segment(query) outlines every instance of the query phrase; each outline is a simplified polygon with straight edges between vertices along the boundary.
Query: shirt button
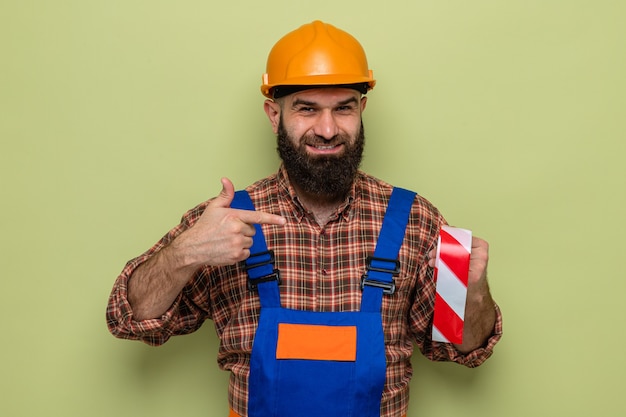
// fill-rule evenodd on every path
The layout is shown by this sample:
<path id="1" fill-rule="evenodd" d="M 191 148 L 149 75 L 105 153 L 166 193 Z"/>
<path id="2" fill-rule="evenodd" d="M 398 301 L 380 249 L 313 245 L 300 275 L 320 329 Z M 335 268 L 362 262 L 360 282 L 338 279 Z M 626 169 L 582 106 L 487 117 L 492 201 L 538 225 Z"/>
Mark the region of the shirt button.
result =
<path id="1" fill-rule="evenodd" d="M 323 275 L 327 275 L 328 273 L 329 272 L 325 269 L 322 269 L 322 273 Z"/>

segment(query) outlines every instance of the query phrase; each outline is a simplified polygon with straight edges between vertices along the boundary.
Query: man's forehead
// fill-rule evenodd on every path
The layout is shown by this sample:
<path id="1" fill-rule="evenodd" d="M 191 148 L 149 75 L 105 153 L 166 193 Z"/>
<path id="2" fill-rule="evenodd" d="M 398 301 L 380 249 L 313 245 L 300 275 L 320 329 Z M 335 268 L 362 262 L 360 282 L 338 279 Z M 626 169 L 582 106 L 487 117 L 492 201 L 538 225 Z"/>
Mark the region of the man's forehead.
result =
<path id="1" fill-rule="evenodd" d="M 357 103 L 360 99 L 362 95 L 356 90 L 349 88 L 341 88 L 325 87 L 323 88 L 316 88 L 308 89 L 297 92 L 285 97 L 290 103 L 297 102 L 330 103 L 339 103 L 349 101 L 356 99 Z"/>

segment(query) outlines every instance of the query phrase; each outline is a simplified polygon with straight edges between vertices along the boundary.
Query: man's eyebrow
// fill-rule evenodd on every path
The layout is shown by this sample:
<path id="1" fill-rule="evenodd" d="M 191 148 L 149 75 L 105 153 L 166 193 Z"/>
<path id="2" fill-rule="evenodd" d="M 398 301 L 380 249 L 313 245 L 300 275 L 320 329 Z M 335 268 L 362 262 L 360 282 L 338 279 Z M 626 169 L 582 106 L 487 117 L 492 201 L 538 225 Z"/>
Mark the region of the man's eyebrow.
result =
<path id="1" fill-rule="evenodd" d="M 298 98 L 292 102 L 292 107 L 296 107 L 301 105 L 308 106 L 313 106 L 317 105 L 317 103 L 310 101 L 308 101 Z"/>
<path id="2" fill-rule="evenodd" d="M 338 103 L 338 106 L 343 106 L 349 104 L 358 104 L 356 97 L 351 97 Z"/>

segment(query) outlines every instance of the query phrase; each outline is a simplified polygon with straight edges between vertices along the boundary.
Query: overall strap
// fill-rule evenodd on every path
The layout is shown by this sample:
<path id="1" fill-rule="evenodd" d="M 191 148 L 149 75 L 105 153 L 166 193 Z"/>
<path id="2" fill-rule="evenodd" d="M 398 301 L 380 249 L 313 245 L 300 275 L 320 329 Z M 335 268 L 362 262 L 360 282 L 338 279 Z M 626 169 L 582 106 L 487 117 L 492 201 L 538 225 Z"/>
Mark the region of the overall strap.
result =
<path id="1" fill-rule="evenodd" d="M 253 238 L 253 244 L 250 250 L 250 256 L 246 260 L 246 271 L 248 275 L 248 287 L 252 290 L 258 290 L 259 295 L 262 307 L 280 307 L 280 292 L 278 286 L 280 279 L 280 275 L 278 270 L 274 268 L 274 252 L 268 250 L 264 234 L 259 224 L 254 224 L 256 232 Z M 255 207 L 249 195 L 245 190 L 235 192 L 233 200 L 231 204 L 231 208 L 254 211 Z"/>
<path id="2" fill-rule="evenodd" d="M 390 198 L 373 256 L 367 258 L 367 270 L 361 281 L 362 294 L 361 311 L 374 312 L 381 312 L 383 294 L 393 294 L 395 290 L 395 283 L 392 276 L 399 274 L 400 266 L 398 258 L 399 251 L 403 241 L 407 224 L 416 193 L 400 188 L 394 188 Z"/>

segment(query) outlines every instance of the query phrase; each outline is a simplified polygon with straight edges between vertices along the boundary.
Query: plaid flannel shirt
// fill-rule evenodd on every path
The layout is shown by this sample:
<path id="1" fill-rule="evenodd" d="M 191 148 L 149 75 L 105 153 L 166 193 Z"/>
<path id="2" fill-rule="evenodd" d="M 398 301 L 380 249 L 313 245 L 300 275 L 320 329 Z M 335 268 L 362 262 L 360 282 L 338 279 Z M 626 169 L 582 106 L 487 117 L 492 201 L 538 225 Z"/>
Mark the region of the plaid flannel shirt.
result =
<path id="1" fill-rule="evenodd" d="M 257 210 L 278 214 L 288 219 L 286 226 L 262 225 L 268 247 L 276 253 L 275 265 L 281 272 L 281 300 L 283 307 L 311 311 L 359 311 L 361 298 L 360 279 L 365 272 L 367 256 L 373 254 L 392 186 L 359 171 L 350 195 L 324 227 L 320 227 L 299 202 L 283 168 L 276 174 L 259 181 L 247 188 Z M 205 266 L 197 271 L 172 305 L 160 318 L 136 321 L 127 299 L 127 284 L 134 270 L 142 263 L 195 223 L 206 207 L 208 200 L 187 212 L 179 224 L 143 255 L 129 261 L 114 285 L 107 308 L 107 323 L 112 334 L 120 338 L 140 340 L 151 345 L 163 345 L 171 336 L 190 333 L 198 329 L 207 318 L 213 321 L 220 340 L 218 363 L 221 369 L 230 370 L 229 401 L 232 410 L 243 416 L 247 415 L 249 361 L 260 308 L 258 295 L 247 288 L 247 277 L 242 263 L 226 267 Z M 399 254 L 400 274 L 395 277 L 396 293 L 383 299 L 382 314 L 386 348 L 387 372 L 381 407 L 381 417 L 396 417 L 407 413 L 409 382 L 412 374 L 411 359 L 414 343 L 427 358 L 436 361 L 453 361 L 472 368 L 481 365 L 492 353 L 493 346 L 500 340 L 502 328 L 501 315 L 496 305 L 497 321 L 493 334 L 485 346 L 467 354 L 462 354 L 449 344 L 432 342 L 431 333 L 435 288 L 432 268 L 427 266 L 427 252 L 436 245 L 440 227 L 445 221 L 436 208 L 423 198 L 417 195 L 413 206 L 404 241 Z"/>

